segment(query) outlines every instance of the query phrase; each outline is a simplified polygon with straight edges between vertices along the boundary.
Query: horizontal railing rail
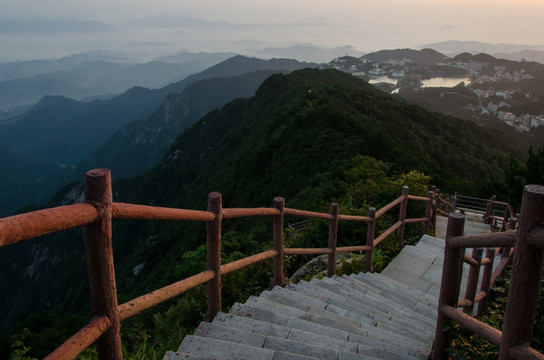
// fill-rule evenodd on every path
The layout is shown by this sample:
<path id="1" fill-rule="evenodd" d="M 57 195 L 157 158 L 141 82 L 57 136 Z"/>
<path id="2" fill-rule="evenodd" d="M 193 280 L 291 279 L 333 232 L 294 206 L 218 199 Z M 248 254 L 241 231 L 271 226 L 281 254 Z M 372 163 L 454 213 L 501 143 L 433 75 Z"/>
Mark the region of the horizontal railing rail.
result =
<path id="1" fill-rule="evenodd" d="M 428 233 L 436 216 L 435 190 L 429 191 L 427 197 L 409 195 L 409 188 L 405 186 L 401 196 L 379 210 L 370 207 L 368 216 L 338 215 L 338 204 L 332 204 L 330 214 L 287 208 L 283 198 L 274 198 L 274 208 L 222 208 L 221 195 L 217 193 L 210 193 L 207 211 L 179 209 L 112 202 L 111 175 L 108 169 L 98 169 L 87 172 L 84 203 L 41 210 L 0 219 L 0 247 L 58 231 L 83 226 L 86 245 L 90 287 L 94 316 L 86 326 L 50 354 L 46 359 L 73 359 L 82 351 L 96 341 L 99 359 L 121 359 L 120 322 L 200 285 L 208 283 L 208 312 L 207 317 L 210 321 L 221 308 L 221 276 L 267 259 L 273 258 L 273 285 L 284 285 L 283 255 L 328 255 L 327 275 L 332 276 L 336 271 L 336 254 L 340 252 L 366 252 L 366 271 L 372 271 L 372 258 L 373 248 L 396 231 L 398 241 L 402 246 L 405 224 L 424 222 L 424 233 Z M 201 221 L 206 223 L 207 235 L 207 270 L 118 305 L 113 262 L 111 226 L 111 219 L 167 220 L 176 221 Z M 273 249 L 225 264 L 221 264 L 221 223 L 226 219 L 258 216 L 273 217 Z M 321 219 L 329 222 L 329 243 L 327 248 L 285 248 L 283 238 L 284 216 L 294 216 L 309 219 Z M 346 246 L 336 246 L 339 221 L 367 222 L 367 241 L 366 245 Z M 400 207 L 399 220 L 376 238 L 375 233 L 376 219 L 397 206 Z M 426 202 L 425 217 L 406 219 L 408 200 Z"/>
<path id="2" fill-rule="evenodd" d="M 541 273 L 544 262 L 544 232 L 541 227 L 544 222 L 544 186 L 536 185 L 527 185 L 524 190 L 521 212 L 518 218 L 510 218 L 509 231 L 480 235 L 463 236 L 465 217 L 460 213 L 451 213 L 448 220 L 445 251 L 434 344 L 430 359 L 448 359 L 448 349 L 450 345 L 452 320 L 499 347 L 499 359 L 544 359 L 544 355 L 528 346 L 532 339 L 533 325 L 540 287 Z M 506 311 L 502 331 L 485 324 L 466 314 L 471 311 L 474 304 L 479 303 L 477 316 L 482 314 L 481 308 L 486 306 L 490 286 L 496 279 L 510 261 L 512 261 L 512 273 L 510 281 Z M 470 264 L 465 299 L 458 300 L 463 260 Z M 498 267 L 492 272 L 493 261 L 502 246 L 502 258 Z M 481 265 L 484 266 L 481 291 L 475 294 Z M 465 256 L 465 250 L 468 246 L 473 248 L 472 256 Z M 483 248 L 487 248 L 485 258 L 481 259 Z M 461 311 L 456 307 L 463 307 L 465 311 Z M 507 212 L 512 212 L 507 204 Z M 517 230 L 514 229 L 518 220 Z"/>

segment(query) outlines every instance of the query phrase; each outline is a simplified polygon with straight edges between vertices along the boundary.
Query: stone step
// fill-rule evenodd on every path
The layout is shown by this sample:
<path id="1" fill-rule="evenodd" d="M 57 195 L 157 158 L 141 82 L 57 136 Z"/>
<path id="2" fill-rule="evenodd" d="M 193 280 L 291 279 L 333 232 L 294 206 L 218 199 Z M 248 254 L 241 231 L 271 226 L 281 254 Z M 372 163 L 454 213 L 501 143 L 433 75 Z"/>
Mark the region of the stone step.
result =
<path id="1" fill-rule="evenodd" d="M 164 360 L 179 360 L 183 359 L 194 360 L 214 360 L 217 358 L 206 357 L 195 354 L 191 354 L 180 352 L 175 352 L 167 351 L 163 359 Z"/>
<path id="2" fill-rule="evenodd" d="M 377 322 L 384 318 L 390 319 L 393 316 L 405 316 L 409 317 L 411 313 L 406 313 L 401 309 L 394 309 L 386 307 L 379 301 L 369 298 L 364 295 L 360 295 L 358 299 L 354 300 L 349 297 L 341 298 L 343 297 L 327 297 L 322 294 L 319 294 L 320 298 L 321 299 L 328 304 L 339 307 L 348 309 L 352 309 L 357 312 L 368 315 L 372 319 L 376 319 Z M 301 287 L 298 292 L 296 288 L 274 288 L 272 292 L 282 292 L 290 291 L 290 296 L 297 297 L 299 293 L 306 298 L 315 297 L 315 290 L 308 289 L 306 291 Z"/>
<path id="3" fill-rule="evenodd" d="M 425 359 L 430 352 L 435 331 L 439 291 L 444 253 L 444 240 L 424 235 L 415 246 L 406 246 L 381 274 L 373 273 L 361 273 L 301 282 L 271 289 L 263 292 L 258 297 L 250 295 L 245 304 L 234 303 L 228 314 L 218 313 L 213 322 L 200 324 L 194 334 L 184 339 L 177 352 L 167 352 L 165 360 L 184 359 L 206 360 L 215 359 L 271 359 L 275 360 L 340 359 L 344 360 L 359 359 Z M 469 266 L 465 264 L 461 293 L 463 293 Z M 468 231 L 486 231 L 483 226 L 467 227 Z"/>
<path id="4" fill-rule="evenodd" d="M 327 282 L 336 287 L 341 287 L 350 291 L 355 302 L 360 303 L 357 298 L 366 296 L 373 298 L 376 302 L 384 300 L 383 297 L 387 298 L 387 294 L 381 293 L 382 298 L 378 298 L 378 294 L 363 284 L 359 279 L 346 277 L 336 277 L 336 276 L 329 279 L 324 279 L 324 282 Z M 392 316 L 396 315 L 409 318 L 413 314 L 415 318 L 419 319 L 421 315 L 415 312 L 412 305 L 414 303 L 419 304 L 418 306 L 428 307 L 428 304 L 424 302 L 419 303 L 419 298 L 412 298 L 413 303 L 408 306 L 403 306 L 404 302 L 399 302 L 397 298 L 392 299 L 392 301 L 400 306 L 389 305 L 386 312 L 388 316 Z M 405 291 L 397 288 L 385 291 L 394 291 L 397 295 Z"/>
<path id="5" fill-rule="evenodd" d="M 406 296 L 417 302 L 432 308 L 437 306 L 437 298 L 429 294 L 382 274 L 374 273 L 361 273 L 357 274 L 353 274 L 353 277 L 362 282 L 372 284 L 372 286 L 381 290 L 392 291 L 398 293 L 402 292 Z"/>
<path id="6" fill-rule="evenodd" d="M 357 354 L 358 350 L 358 344 L 326 336 L 311 333 L 296 329 L 291 330 L 288 338 L 257 334 L 215 323 L 201 323 L 194 335 L 204 337 L 264 348 L 294 354 L 309 356 L 317 358 L 338 358 L 340 352 L 348 352 Z"/>
<path id="7" fill-rule="evenodd" d="M 385 322 L 373 320 L 369 321 L 363 318 L 364 315 L 360 315 L 342 307 L 337 307 L 329 305 L 328 309 L 342 316 L 359 321 L 367 326 L 373 327 L 373 331 L 381 331 L 382 334 L 386 333 L 397 334 L 400 336 L 419 339 L 424 341 L 429 340 L 422 333 L 424 329 L 415 330 L 413 324 L 409 324 L 405 321 L 393 321 Z M 313 292 L 319 291 L 323 294 L 325 291 L 330 298 L 335 298 L 340 301 L 345 294 L 339 295 L 337 292 L 343 292 L 341 288 L 337 286 L 336 293 L 333 289 L 325 287 L 323 286 L 329 286 L 321 281 L 302 284 L 295 289 L 297 291 L 303 292 L 310 297 Z M 356 297 L 364 302 L 367 298 L 366 295 L 361 295 Z M 353 305 L 357 306 L 358 304 Z"/>
<path id="8" fill-rule="evenodd" d="M 394 306 L 395 304 L 403 309 L 410 309 L 429 318 L 433 319 L 436 315 L 435 314 L 436 310 L 432 304 L 423 299 L 412 298 L 409 294 L 405 293 L 400 289 L 381 288 L 376 284 L 374 280 L 371 280 L 364 275 L 360 274 L 352 274 L 351 277 L 360 283 L 359 286 L 366 288 L 368 293 L 373 294 L 376 299 L 388 304 L 388 306 Z"/>
<path id="9" fill-rule="evenodd" d="M 432 295 L 413 288 L 407 285 L 396 280 L 386 276 L 379 273 L 360 273 L 368 278 L 372 279 L 376 279 L 377 281 L 381 281 L 384 286 L 386 285 L 391 286 L 395 288 L 402 289 L 416 298 L 426 299 L 425 300 L 429 305 L 431 307 L 437 308 L 438 304 L 438 298 Z"/>
<path id="10" fill-rule="evenodd" d="M 359 301 L 351 300 L 345 304 L 351 306 L 355 306 L 359 309 L 368 307 L 371 310 L 381 316 L 385 316 L 400 319 L 407 319 L 403 322 L 410 323 L 418 322 L 422 326 L 433 326 L 434 320 L 414 311 L 412 308 L 391 306 L 387 307 L 385 313 L 378 309 L 376 305 L 379 301 L 378 299 L 367 296 Z M 336 280 L 341 283 L 345 283 L 346 286 L 351 286 L 355 289 L 357 289 L 357 282 L 351 281 L 349 277 L 341 277 Z M 379 303 L 380 308 L 383 308 L 383 303 Z M 368 291 L 364 294 L 368 296 Z"/>
<path id="11" fill-rule="evenodd" d="M 288 338 L 291 328 L 276 324 L 245 317 L 241 317 L 230 313 L 218 313 L 212 323 L 226 326 L 230 326 L 233 328 L 257 334 L 260 334 L 265 336 L 270 335 L 284 338 Z M 342 336 L 342 334 L 338 334 L 340 339 L 345 339 L 349 338 L 347 333 Z M 329 333 L 330 329 L 327 328 L 323 333 Z"/>
<path id="12" fill-rule="evenodd" d="M 364 289 L 358 293 L 354 285 L 349 291 L 342 287 L 321 282 L 311 281 L 313 282 L 301 284 L 299 288 L 295 289 L 295 291 L 315 292 L 318 291 L 323 295 L 325 295 L 332 299 L 349 304 L 353 304 L 353 306 L 358 306 L 359 303 L 367 303 L 374 307 L 380 311 L 386 313 L 390 310 L 403 310 L 403 306 L 390 300 L 384 299 L 378 294 L 373 293 L 371 289 Z"/>
<path id="13" fill-rule="evenodd" d="M 445 243 L 444 239 L 440 239 L 429 235 L 423 235 L 422 237 L 416 246 L 420 245 L 421 244 L 427 244 L 435 247 L 439 249 L 442 249 L 442 253 L 443 255 L 443 251 L 445 244 Z"/>
<path id="14" fill-rule="evenodd" d="M 265 349 L 257 347 L 215 339 L 190 335 L 185 337 L 178 350 L 179 353 L 193 354 L 220 360 L 226 359 L 271 360 L 274 358 L 274 351 L 269 349 Z"/>
<path id="15" fill-rule="evenodd" d="M 256 347 L 263 347 L 267 336 L 235 328 L 229 328 L 222 324 L 216 322 L 212 323 L 202 322 L 195 331 L 193 335 L 197 336 L 227 341 L 232 343 L 243 344 Z"/>
<path id="16" fill-rule="evenodd" d="M 268 322 L 293 329 L 294 328 L 301 330 L 335 337 L 347 340 L 355 336 L 372 339 L 391 346 L 399 346 L 416 352 L 429 350 L 427 345 L 416 341 L 412 338 L 406 336 L 398 335 L 393 336 L 390 332 L 370 326 L 363 325 L 359 327 L 325 317 L 314 315 L 309 319 L 304 320 L 302 319 L 294 318 L 265 309 L 255 307 L 244 304 L 240 304 L 236 303 L 231 309 L 229 313 L 234 315 L 264 322 Z"/>
<path id="17" fill-rule="evenodd" d="M 336 314 L 357 320 L 370 325 L 388 329 L 393 332 L 397 331 L 399 327 L 403 328 L 410 327 L 414 330 L 417 329 L 422 332 L 427 332 L 426 328 L 421 322 L 406 318 L 402 314 L 388 313 L 384 313 L 369 306 L 363 302 L 355 302 L 348 304 L 332 299 L 324 301 L 319 300 L 321 307 Z M 271 292 L 264 292 L 261 296 L 265 295 L 271 300 L 277 301 L 295 307 L 305 307 L 309 303 L 316 300 L 312 297 L 312 293 L 308 294 L 304 294 L 288 289 L 277 287 Z"/>

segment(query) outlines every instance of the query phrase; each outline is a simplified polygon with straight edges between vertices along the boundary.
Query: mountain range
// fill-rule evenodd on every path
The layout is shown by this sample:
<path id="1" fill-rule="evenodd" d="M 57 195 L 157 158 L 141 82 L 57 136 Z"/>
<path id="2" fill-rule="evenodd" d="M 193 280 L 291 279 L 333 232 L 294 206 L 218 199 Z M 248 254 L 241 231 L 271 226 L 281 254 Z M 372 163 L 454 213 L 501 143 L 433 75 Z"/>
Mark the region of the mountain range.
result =
<path id="1" fill-rule="evenodd" d="M 7 112 L 34 105 L 45 95 L 58 95 L 86 101 L 91 98 L 110 98 L 114 95 L 122 93 L 134 86 L 138 86 L 150 88 L 160 88 L 179 81 L 192 74 L 200 72 L 235 55 L 231 53 L 220 53 L 214 54 L 181 52 L 172 56 L 144 63 L 138 63 L 119 61 L 119 55 L 103 52 L 92 52 L 67 57 L 56 60 L 40 60 L 6 63 L 0 64 L 0 110 Z"/>
<path id="2" fill-rule="evenodd" d="M 39 197 L 32 191 L 21 191 L 25 196 L 15 197 L 13 191 L 0 194 L 0 213 L 10 212 L 32 201 L 38 204 L 46 203 L 49 197 L 62 185 L 74 178 L 78 178 L 91 166 L 110 166 L 117 170 L 115 176 L 130 176 L 147 169 L 158 161 L 169 144 L 184 129 L 209 111 L 237 97 L 251 96 L 260 83 L 273 72 L 288 71 L 316 65 L 285 59 L 264 60 L 239 56 L 234 56 L 199 73 L 159 89 L 136 87 L 110 99 L 85 102 L 58 96 L 45 96 L 33 107 L 23 114 L 0 123 L 0 142 L 3 148 L 58 165 L 49 167 L 52 171 L 44 173 L 40 181 L 43 191 Z M 11 184 L 3 173 L 0 177 L 0 184 Z"/>
<path id="3" fill-rule="evenodd" d="M 516 61 L 521 61 L 522 59 L 544 63 L 544 46 L 527 45 L 519 44 L 495 44 L 473 41 L 466 41 L 453 40 L 426 44 L 420 47 L 421 49 L 430 48 L 452 57 L 465 52 L 475 55 L 481 53 L 489 54 L 497 58 L 506 59 Z"/>

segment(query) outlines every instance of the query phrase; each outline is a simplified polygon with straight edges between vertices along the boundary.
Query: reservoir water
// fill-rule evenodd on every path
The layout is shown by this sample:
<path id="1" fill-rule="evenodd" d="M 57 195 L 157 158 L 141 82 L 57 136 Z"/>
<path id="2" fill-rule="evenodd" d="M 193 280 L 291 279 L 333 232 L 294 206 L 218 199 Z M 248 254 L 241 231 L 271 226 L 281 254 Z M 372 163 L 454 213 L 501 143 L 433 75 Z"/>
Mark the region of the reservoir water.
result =
<path id="1" fill-rule="evenodd" d="M 457 85 L 463 81 L 467 86 L 471 81 L 471 77 L 433 77 L 433 78 L 422 80 L 422 87 L 453 87 Z M 390 78 L 386 76 L 381 76 L 376 78 L 369 81 L 370 84 L 380 83 L 381 82 L 396 85 L 399 79 L 395 78 Z"/>

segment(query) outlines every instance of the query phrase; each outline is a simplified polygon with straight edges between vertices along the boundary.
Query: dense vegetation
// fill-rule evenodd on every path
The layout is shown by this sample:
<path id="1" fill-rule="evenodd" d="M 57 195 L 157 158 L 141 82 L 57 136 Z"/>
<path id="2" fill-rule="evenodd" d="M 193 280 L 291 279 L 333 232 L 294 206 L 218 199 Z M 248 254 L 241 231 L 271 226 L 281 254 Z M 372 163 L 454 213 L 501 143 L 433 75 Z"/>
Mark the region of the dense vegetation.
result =
<path id="1" fill-rule="evenodd" d="M 234 100 L 219 110 L 212 111 L 178 137 L 159 165 L 140 177 L 118 181 L 113 185 L 115 201 L 198 209 L 205 209 L 207 193 L 213 189 L 222 193 L 224 207 L 269 206 L 275 196 L 284 196 L 289 207 L 327 212 L 331 202 L 340 202 L 341 213 L 365 214 L 369 206 L 379 207 L 399 196 L 402 185 L 409 185 L 415 194 L 425 195 L 429 185 L 436 184 L 444 191 L 455 191 L 486 197 L 498 192 L 508 160 L 502 138 L 470 122 L 429 112 L 382 93 L 361 80 L 336 71 L 307 69 L 287 75 L 277 74 L 267 79 L 252 98 Z M 16 263 L 1 262 L 0 275 L 13 296 L 5 296 L 0 306 L 19 311 L 9 315 L 10 323 L 25 315 L 22 310 L 30 306 L 42 313 L 14 327 L 15 342 L 5 337 L 0 353 L 9 354 L 10 345 L 22 351 L 30 345 L 28 356 L 41 357 L 46 349 L 37 345 L 35 325 L 47 317 L 46 310 L 58 316 L 66 313 L 88 314 L 89 310 L 83 244 L 77 231 L 2 249 L 2 256 L 18 256 Z M 205 229 L 202 223 L 183 223 L 119 221 L 114 226 L 114 250 L 120 303 L 124 301 L 205 269 Z M 200 287 L 179 298 L 123 323 L 123 335 L 129 356 L 143 358 L 177 346 L 182 337 L 200 320 L 205 306 L 205 290 Z M 229 261 L 269 248 L 271 243 L 270 219 L 226 221 L 223 231 L 223 261 Z M 224 278 L 224 307 L 270 285 L 271 263 L 265 262 Z M 324 246 L 323 226 L 316 222 L 308 228 L 306 236 L 292 237 L 288 246 Z M 341 229 L 341 241 L 346 244 L 364 243 L 365 229 L 347 226 Z M 304 259 L 289 259 L 288 271 L 294 271 Z M 80 191 L 79 186 L 66 188 L 58 197 Z M 385 217 L 379 227 L 383 229 L 395 219 Z M 415 236 L 422 230 L 415 225 L 407 237 Z M 31 246 L 39 250 L 41 257 L 26 250 Z M 10 279 L 14 266 L 21 275 Z M 53 255 L 56 261 L 36 261 Z M 58 324 L 66 329 L 68 321 Z M 395 245 L 385 247 L 393 252 Z M 30 275 L 24 269 L 33 269 Z"/>

